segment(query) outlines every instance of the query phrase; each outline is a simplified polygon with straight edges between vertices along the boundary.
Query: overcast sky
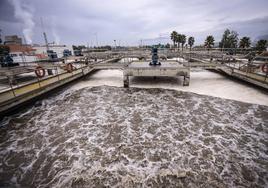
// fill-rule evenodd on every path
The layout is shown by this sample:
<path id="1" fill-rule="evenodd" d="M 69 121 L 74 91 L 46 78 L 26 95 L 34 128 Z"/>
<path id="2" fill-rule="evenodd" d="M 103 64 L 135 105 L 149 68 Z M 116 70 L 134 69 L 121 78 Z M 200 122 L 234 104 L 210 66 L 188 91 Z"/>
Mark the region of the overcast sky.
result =
<path id="1" fill-rule="evenodd" d="M 250 36 L 254 40 L 256 37 L 268 34 L 268 0 L 0 0 L 0 29 L 2 29 L 2 35 L 7 35 L 16 34 L 24 37 L 27 43 L 35 43 L 44 44 L 44 40 L 42 34 L 41 17 L 43 21 L 44 29 L 47 33 L 49 42 L 54 41 L 61 44 L 83 44 L 96 45 L 98 40 L 99 45 L 110 44 L 114 44 L 114 40 L 122 45 L 138 45 L 142 39 L 144 44 L 154 42 L 168 42 L 160 37 L 169 37 L 171 31 L 175 30 L 188 36 L 194 36 L 197 44 L 202 43 L 207 35 L 213 35 L 216 40 L 220 40 L 223 31 L 228 28 L 238 31 L 240 37 L 245 36 Z"/>

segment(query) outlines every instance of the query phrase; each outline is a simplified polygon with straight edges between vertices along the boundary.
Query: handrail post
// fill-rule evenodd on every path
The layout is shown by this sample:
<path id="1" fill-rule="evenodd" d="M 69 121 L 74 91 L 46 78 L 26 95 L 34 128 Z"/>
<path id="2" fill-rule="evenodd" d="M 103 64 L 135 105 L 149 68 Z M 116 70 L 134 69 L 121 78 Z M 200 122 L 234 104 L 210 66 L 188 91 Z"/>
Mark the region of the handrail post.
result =
<path id="1" fill-rule="evenodd" d="M 38 81 L 39 88 L 41 88 L 41 86 L 39 77 L 37 77 Z"/>
<path id="2" fill-rule="evenodd" d="M 16 95 L 13 88 L 12 83 L 10 81 L 9 77 L 7 76 L 10 87 L 15 98 L 16 96 Z"/>

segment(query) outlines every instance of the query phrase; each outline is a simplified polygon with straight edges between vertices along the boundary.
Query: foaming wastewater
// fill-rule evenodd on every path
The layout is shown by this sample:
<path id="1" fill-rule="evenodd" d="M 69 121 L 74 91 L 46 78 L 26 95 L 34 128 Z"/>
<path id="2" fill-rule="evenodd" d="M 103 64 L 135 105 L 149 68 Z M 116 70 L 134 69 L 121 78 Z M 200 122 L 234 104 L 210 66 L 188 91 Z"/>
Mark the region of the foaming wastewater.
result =
<path id="1" fill-rule="evenodd" d="M 147 77 L 130 77 L 130 87 L 147 88 L 156 88 L 171 89 L 180 91 L 193 92 L 199 94 L 235 100 L 250 103 L 264 105 L 268 106 L 268 92 L 257 89 L 247 84 L 233 80 L 222 75 L 217 73 L 204 70 L 198 70 L 200 71 L 191 72 L 190 86 L 182 86 L 182 78 L 166 77 L 159 77 L 155 78 Z M 89 76 L 88 78 L 78 82 L 69 89 L 75 90 L 87 87 L 101 86 L 104 85 L 110 86 L 123 87 L 123 75 L 122 71 L 118 70 L 103 70 L 95 73 Z"/>
<path id="2" fill-rule="evenodd" d="M 103 86 L 88 88 L 71 88 L 60 92 L 40 102 L 18 114 L 6 118 L 1 122 L 0 143 L 0 187 L 143 187 L 268 187 L 268 174 L 267 170 L 268 162 L 268 106 L 252 104 L 191 93 L 164 89 L 151 89 L 133 88 L 127 89 L 116 87 Z"/>

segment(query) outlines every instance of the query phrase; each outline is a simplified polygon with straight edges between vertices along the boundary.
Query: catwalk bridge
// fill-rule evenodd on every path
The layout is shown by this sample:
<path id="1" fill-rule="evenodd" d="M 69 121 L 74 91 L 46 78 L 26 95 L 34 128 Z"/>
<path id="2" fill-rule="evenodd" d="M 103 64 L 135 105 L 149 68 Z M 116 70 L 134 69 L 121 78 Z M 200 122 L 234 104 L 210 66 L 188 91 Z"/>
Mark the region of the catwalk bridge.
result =
<path id="1" fill-rule="evenodd" d="M 163 53 L 161 60 L 161 65 L 157 66 L 150 66 L 149 63 L 151 60 L 147 52 L 143 53 L 139 52 L 129 54 L 125 52 L 118 52 L 114 54 L 94 54 L 85 58 L 74 61 L 75 62 L 63 63 L 59 62 L 55 63 L 36 63 L 28 64 L 24 66 L 0 68 L 0 77 L 5 78 L 6 76 L 9 87 L 0 90 L 0 114 L 2 115 L 9 111 L 46 93 L 48 93 L 52 90 L 70 82 L 85 76 L 97 70 L 114 69 L 119 69 L 123 71 L 123 83 L 124 87 L 129 87 L 130 84 L 129 77 L 147 76 L 160 77 L 162 76 L 183 77 L 183 85 L 187 87 L 190 83 L 190 73 L 192 69 L 202 69 L 215 70 L 226 74 L 232 77 L 238 78 L 263 88 L 268 89 L 268 80 L 267 73 L 255 73 L 246 62 L 224 61 L 222 57 L 218 56 L 213 57 L 211 56 L 207 57 L 202 54 L 179 54 L 175 52 Z M 21 75 L 26 74 L 30 74 L 34 75 L 34 72 L 41 67 L 40 71 L 47 71 L 49 75 L 42 77 L 38 77 L 29 81 L 18 84 L 14 80 Z M 104 56 L 109 58 L 102 60 L 97 60 Z M 178 59 L 166 60 L 167 57 L 177 58 Z M 121 59 L 129 59 L 124 61 L 118 61 Z M 134 61 L 133 57 L 139 59 Z"/>

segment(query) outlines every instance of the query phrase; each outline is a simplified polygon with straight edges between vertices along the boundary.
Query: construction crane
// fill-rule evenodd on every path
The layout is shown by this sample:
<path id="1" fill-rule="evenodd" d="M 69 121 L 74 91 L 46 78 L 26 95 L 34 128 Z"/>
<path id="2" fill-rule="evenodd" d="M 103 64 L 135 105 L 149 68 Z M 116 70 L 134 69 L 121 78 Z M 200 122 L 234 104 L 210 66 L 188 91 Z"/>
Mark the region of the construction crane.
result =
<path id="1" fill-rule="evenodd" d="M 46 33 L 44 29 L 44 26 L 42 17 L 40 18 L 41 20 L 41 24 L 43 32 L 43 34 L 45 42 L 47 54 L 50 60 L 51 59 L 56 59 L 57 57 L 57 53 L 52 50 L 49 49 L 49 43 L 48 42 Z"/>

